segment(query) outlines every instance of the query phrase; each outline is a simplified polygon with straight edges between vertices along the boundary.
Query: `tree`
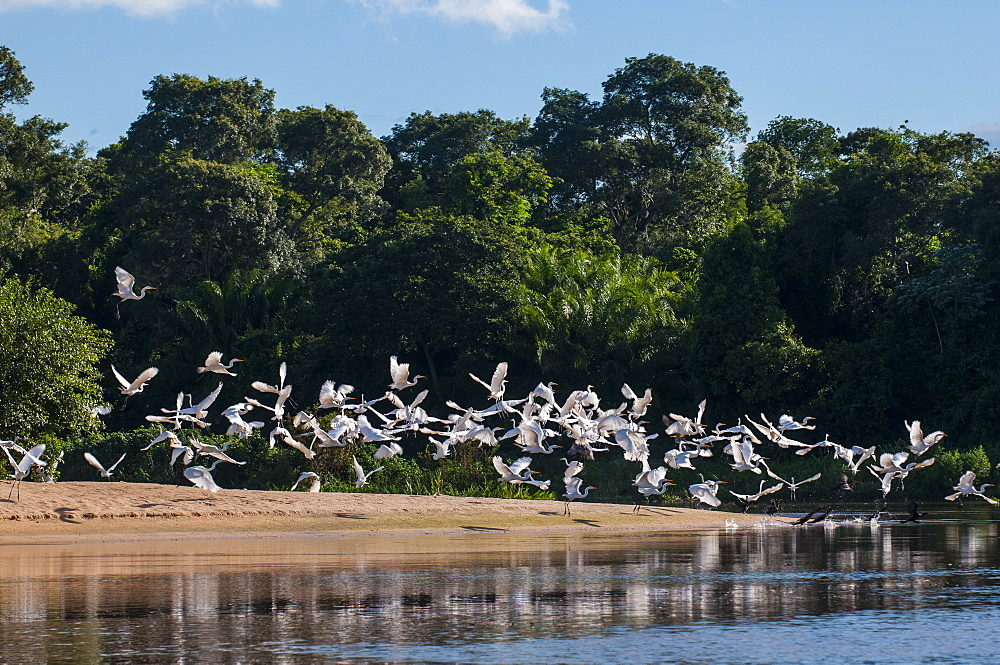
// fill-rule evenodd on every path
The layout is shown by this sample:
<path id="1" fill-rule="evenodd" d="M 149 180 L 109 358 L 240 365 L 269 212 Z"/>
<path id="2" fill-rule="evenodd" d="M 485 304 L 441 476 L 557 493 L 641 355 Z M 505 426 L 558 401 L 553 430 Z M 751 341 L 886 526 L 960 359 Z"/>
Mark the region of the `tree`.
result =
<path id="1" fill-rule="evenodd" d="M 728 407 L 771 408 L 777 403 L 788 407 L 806 404 L 815 388 L 818 353 L 807 347 L 799 340 L 778 301 L 778 290 L 772 276 L 773 271 L 764 245 L 754 237 L 748 225 L 739 222 L 728 234 L 718 236 L 705 250 L 702 271 L 696 286 L 697 295 L 688 341 L 687 365 L 692 384 L 701 386 L 708 396 L 728 401 Z"/>
<path id="2" fill-rule="evenodd" d="M 24 73 L 24 68 L 11 49 L 5 46 L 0 46 L 0 109 L 10 104 L 22 104 L 26 102 L 34 87 L 32 83 Z"/>
<path id="3" fill-rule="evenodd" d="M 310 221 L 320 210 L 333 204 L 338 210 L 330 215 L 335 218 L 347 213 L 363 222 L 376 214 L 383 203 L 378 195 L 392 161 L 381 142 L 373 137 L 354 112 L 340 110 L 328 104 L 324 109 L 300 107 L 294 111 L 284 109 L 278 113 L 276 162 L 286 185 L 301 201 L 294 212 L 296 218 L 290 233 L 294 238 L 302 226 Z"/>
<path id="4" fill-rule="evenodd" d="M 653 379 L 656 356 L 665 352 L 679 334 L 681 326 L 674 312 L 681 288 L 676 275 L 660 267 L 655 260 L 635 255 L 617 255 L 599 256 L 584 250 L 560 250 L 546 243 L 539 243 L 525 252 L 521 284 L 518 290 L 523 328 L 516 331 L 543 374 L 562 381 L 589 381 L 612 385 L 623 380 Z"/>
<path id="5" fill-rule="evenodd" d="M 100 375 L 96 365 L 111 346 L 110 334 L 90 324 L 83 318 L 72 314 L 72 305 L 43 288 L 37 288 L 13 278 L 0 282 L 0 428 L 5 438 L 17 436 L 29 439 L 44 434 L 63 434 L 76 430 L 92 428 L 96 422 L 88 410 L 101 402 Z"/>
<path id="6" fill-rule="evenodd" d="M 165 161 L 138 176 L 119 196 L 114 207 L 118 235 L 109 240 L 116 245 L 115 262 L 155 276 L 160 286 L 219 279 L 233 270 L 274 269 L 287 263 L 292 254 L 287 232 L 277 213 L 274 170 L 255 164 L 225 164 L 182 157 L 172 161 Z"/>
<path id="7" fill-rule="evenodd" d="M 408 212 L 420 207 L 429 207 L 426 196 L 434 196 L 440 191 L 441 183 L 450 173 L 452 168 L 468 155 L 490 152 L 496 152 L 509 157 L 523 150 L 527 141 L 529 122 L 527 118 L 510 121 L 502 119 L 490 110 L 435 115 L 428 111 L 421 114 L 412 113 L 403 124 L 394 126 L 391 135 L 382 138 L 394 162 L 388 177 L 385 197 Z"/>
<path id="8" fill-rule="evenodd" d="M 773 148 L 787 150 L 794 159 L 799 173 L 804 178 L 816 177 L 827 173 L 839 163 L 840 141 L 837 129 L 818 120 L 793 118 L 788 116 L 779 116 L 757 135 L 755 141 L 767 144 Z"/>
<path id="9" fill-rule="evenodd" d="M 650 54 L 643 58 L 630 58 L 603 83 L 604 95 L 599 107 L 581 93 L 547 88 L 535 138 L 544 166 L 567 182 L 558 189 L 568 195 L 561 201 L 596 206 L 610 219 L 615 236 L 622 248 L 651 251 L 651 244 L 667 247 L 700 240 L 713 230 L 717 215 L 734 186 L 725 159 L 729 142 L 743 138 L 747 130 L 746 116 L 740 111 L 741 100 L 723 73 L 711 67 L 683 63 L 669 56 Z"/>
<path id="10" fill-rule="evenodd" d="M 264 87 L 260 80 L 209 78 L 205 80 L 186 74 L 174 74 L 170 76 L 158 75 L 142 94 L 148 101 L 147 109 L 130 127 L 115 165 L 119 170 L 136 168 L 136 164 L 146 164 L 165 151 L 188 154 L 196 159 L 226 163 L 249 159 L 259 159 L 273 148 L 276 116 L 273 105 L 274 91 Z"/>

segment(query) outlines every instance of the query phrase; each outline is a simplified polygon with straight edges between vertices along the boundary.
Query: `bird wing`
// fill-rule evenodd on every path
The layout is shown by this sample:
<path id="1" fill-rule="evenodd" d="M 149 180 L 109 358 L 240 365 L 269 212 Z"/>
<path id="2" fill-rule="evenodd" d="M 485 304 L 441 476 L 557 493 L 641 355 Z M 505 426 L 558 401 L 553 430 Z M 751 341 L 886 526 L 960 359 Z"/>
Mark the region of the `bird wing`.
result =
<path id="1" fill-rule="evenodd" d="M 223 387 L 221 380 L 215 390 L 198 403 L 194 409 L 195 413 L 205 410 L 212 405 L 219 395 Z"/>
<path id="2" fill-rule="evenodd" d="M 503 390 L 503 383 L 506 377 L 508 370 L 508 362 L 500 362 L 497 366 L 493 374 L 490 387 L 491 393 L 498 393 Z"/>
<path id="3" fill-rule="evenodd" d="M 131 391 L 140 388 L 152 378 L 158 374 L 159 370 L 155 367 L 150 367 L 143 371 L 128 387 Z"/>
<path id="4" fill-rule="evenodd" d="M 214 351 L 209 353 L 204 363 L 204 366 L 209 367 L 220 365 L 222 357 L 222 352 L 218 351 Z"/>
<path id="5" fill-rule="evenodd" d="M 530 456 L 522 456 L 507 466 L 514 475 L 519 475 L 530 466 L 532 459 Z"/>
<path id="6" fill-rule="evenodd" d="M 399 384 L 408 382 L 409 364 L 407 363 L 399 364 L 396 356 L 390 356 L 390 373 L 394 383 Z"/>
<path id="7" fill-rule="evenodd" d="M 123 454 L 114 464 L 110 466 L 107 470 L 108 473 L 112 472 L 122 461 L 126 455 L 128 453 L 123 453 Z"/>
<path id="8" fill-rule="evenodd" d="M 128 294 L 134 294 L 134 276 L 119 266 L 115 266 L 115 272 L 116 280 L 118 284 L 118 290 L 121 297 Z"/>
<path id="9" fill-rule="evenodd" d="M 117 370 L 112 363 L 111 369 L 116 379 L 119 383 L 123 389 L 130 389 L 131 384 L 128 380 L 117 371 Z"/>
<path id="10" fill-rule="evenodd" d="M 94 467 L 99 470 L 102 474 L 105 473 L 105 470 L 101 463 L 89 452 L 85 452 L 84 455 L 85 460 Z"/>
<path id="11" fill-rule="evenodd" d="M 492 392 L 491 386 L 481 379 L 474 374 L 470 372 L 469 376 L 475 381 Z"/>

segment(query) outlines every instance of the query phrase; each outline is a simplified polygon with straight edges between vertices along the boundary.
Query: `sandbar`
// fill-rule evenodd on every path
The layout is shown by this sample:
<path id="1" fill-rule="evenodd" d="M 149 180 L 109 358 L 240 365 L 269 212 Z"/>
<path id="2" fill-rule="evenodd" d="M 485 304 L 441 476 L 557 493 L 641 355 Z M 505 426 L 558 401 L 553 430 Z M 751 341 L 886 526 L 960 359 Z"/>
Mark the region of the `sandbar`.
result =
<path id="1" fill-rule="evenodd" d="M 81 542 L 112 542 L 184 539 L 408 535 L 582 531 L 667 531 L 726 528 L 727 522 L 749 527 L 765 519 L 780 523 L 783 518 L 682 507 L 644 507 L 636 514 L 633 505 L 579 502 L 571 503 L 569 515 L 564 515 L 564 501 L 444 496 L 242 490 L 229 489 L 211 493 L 195 487 L 123 482 L 75 482 L 43 483 L 25 482 L 10 499 L 0 499 L 0 545 Z"/>

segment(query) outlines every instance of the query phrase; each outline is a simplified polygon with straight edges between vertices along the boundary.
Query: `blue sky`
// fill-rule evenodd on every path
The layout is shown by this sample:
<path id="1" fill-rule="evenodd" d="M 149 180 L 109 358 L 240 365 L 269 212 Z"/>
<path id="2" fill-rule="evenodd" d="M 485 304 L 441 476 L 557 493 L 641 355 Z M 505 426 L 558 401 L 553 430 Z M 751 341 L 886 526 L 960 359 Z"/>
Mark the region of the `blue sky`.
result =
<path id="1" fill-rule="evenodd" d="M 28 105 L 12 109 L 21 118 L 37 114 L 70 124 L 62 136 L 68 143 L 86 139 L 93 151 L 115 142 L 146 107 L 142 92 L 155 75 L 179 72 L 201 76 L 258 78 L 275 91 L 278 107 L 333 105 L 355 111 L 376 136 L 383 136 L 412 112 L 454 112 L 487 108 L 506 118 L 536 115 L 544 86 L 581 90 L 599 99 L 602 81 L 630 57 L 659 53 L 726 71 L 756 132 L 778 115 L 816 118 L 846 131 L 862 126 L 895 127 L 907 120 L 917 131 L 973 131 L 1000 146 L 1000 87 L 996 83 L 1000 60 L 1000 3 L 993 2 L 689 0 L 320 0 L 0 0 L 0 43 L 14 50 L 36 87 Z"/>

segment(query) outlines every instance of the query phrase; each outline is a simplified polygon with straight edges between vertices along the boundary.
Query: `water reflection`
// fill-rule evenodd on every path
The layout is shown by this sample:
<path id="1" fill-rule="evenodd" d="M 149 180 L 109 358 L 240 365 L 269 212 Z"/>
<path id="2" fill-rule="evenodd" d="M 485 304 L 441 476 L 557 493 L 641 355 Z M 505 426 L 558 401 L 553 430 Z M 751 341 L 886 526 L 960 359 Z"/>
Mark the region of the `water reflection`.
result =
<path id="1" fill-rule="evenodd" d="M 887 612 L 911 622 L 918 612 L 965 612 L 974 598 L 977 619 L 995 630 L 1000 594 L 997 521 L 896 526 L 775 527 L 666 534 L 555 534 L 168 542 L 141 544 L 0 546 L 0 654 L 19 654 L 17 661 L 181 660 L 231 662 L 319 657 L 344 660 L 514 662 L 526 658 L 563 661 L 570 643 L 584 662 L 593 659 L 580 640 L 605 650 L 602 660 L 648 662 L 633 652 L 637 640 L 663 640 L 662 630 L 687 631 L 712 627 L 765 625 L 780 620 L 842 626 L 870 612 Z M 848 648 L 833 635 L 822 651 L 797 659 L 817 661 Z M 716 660 L 701 652 L 694 660 Z M 689 648 L 705 648 L 704 638 Z"/>

